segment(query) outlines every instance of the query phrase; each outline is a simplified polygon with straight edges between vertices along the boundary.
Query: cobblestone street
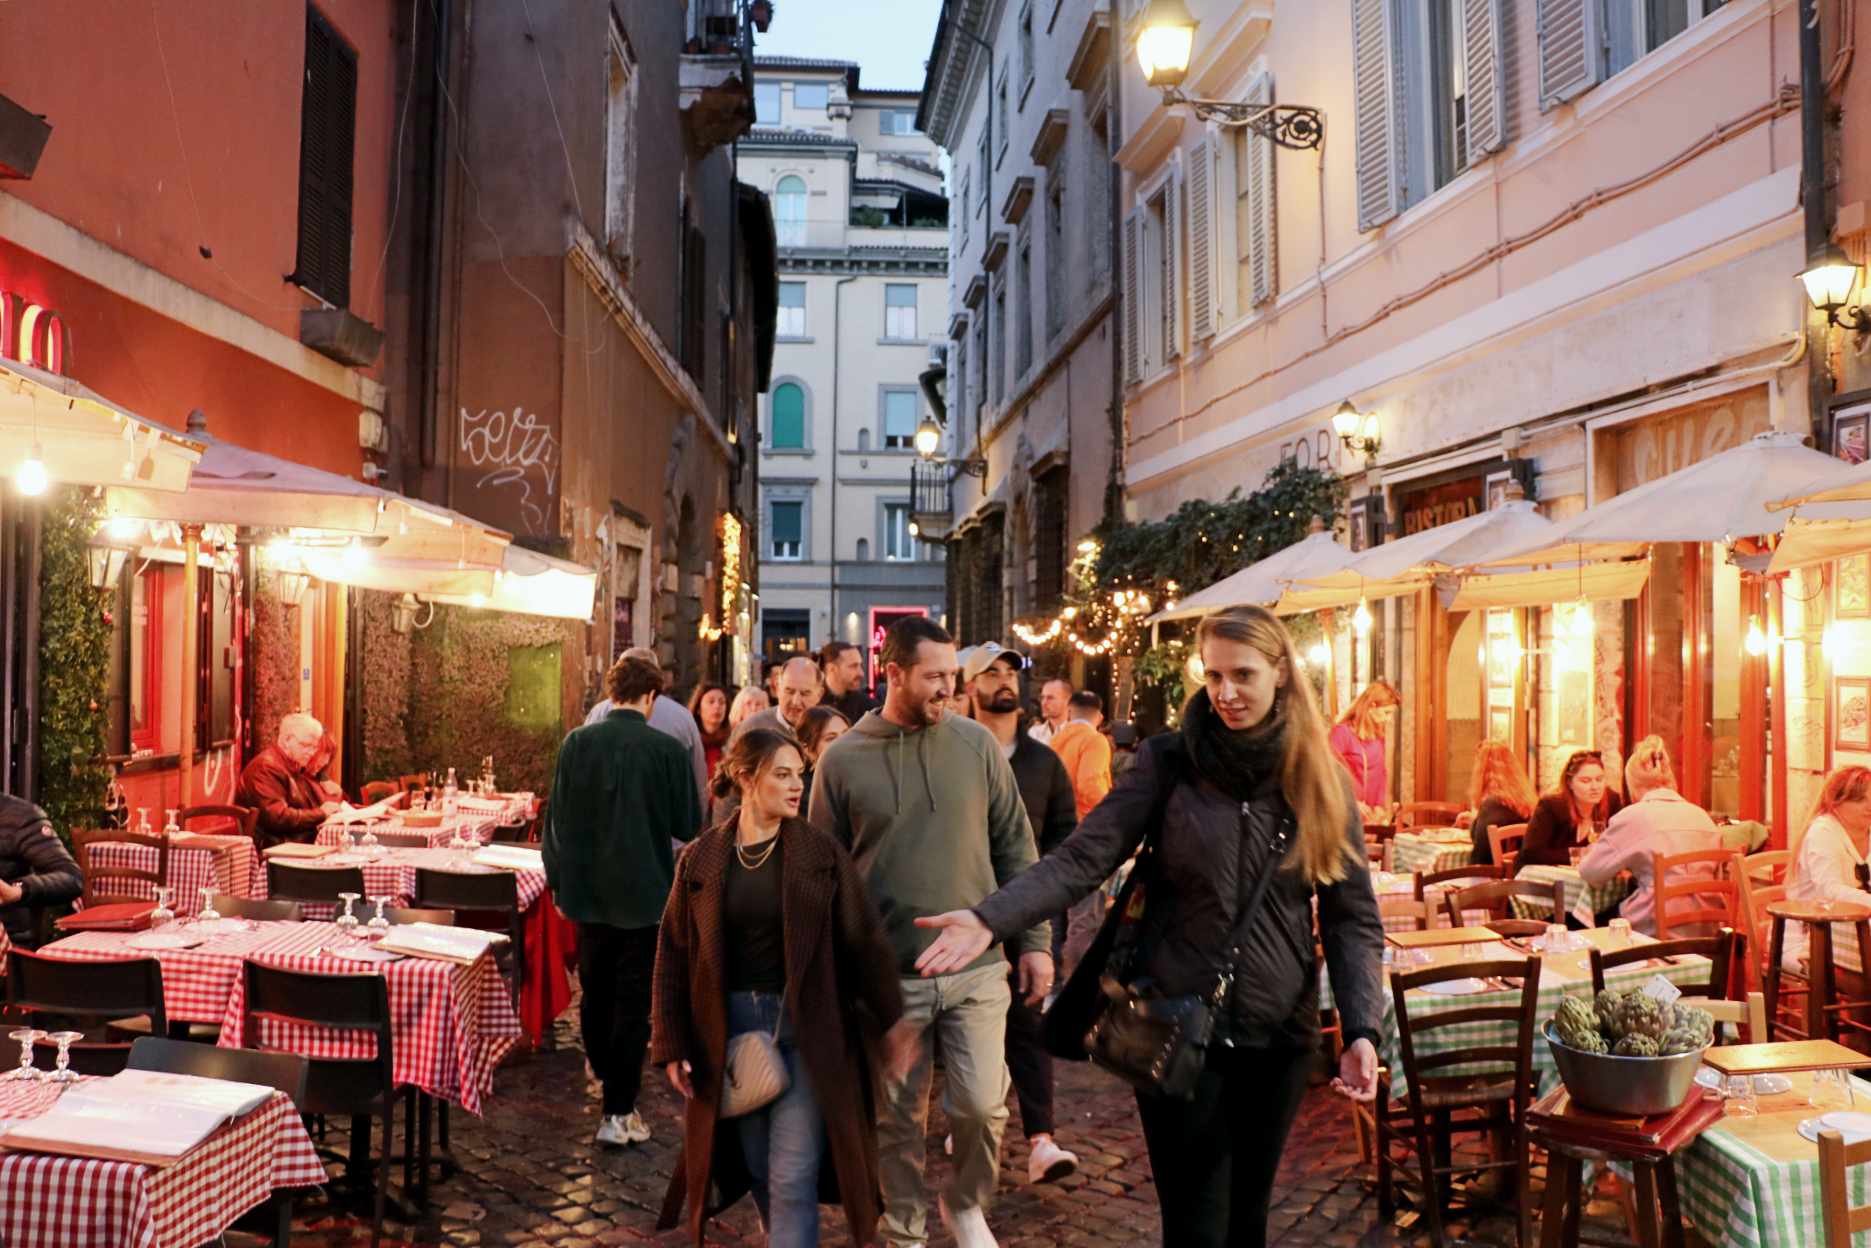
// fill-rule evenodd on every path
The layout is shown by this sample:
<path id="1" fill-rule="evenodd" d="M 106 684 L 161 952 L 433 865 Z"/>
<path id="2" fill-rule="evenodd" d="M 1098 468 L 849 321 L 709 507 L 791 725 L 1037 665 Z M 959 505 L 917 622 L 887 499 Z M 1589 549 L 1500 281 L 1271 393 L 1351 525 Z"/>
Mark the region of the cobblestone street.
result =
<path id="1" fill-rule="evenodd" d="M 501 1069 L 485 1122 L 456 1110 L 451 1140 L 462 1170 L 434 1186 L 429 1216 L 415 1226 L 391 1223 L 385 1242 L 473 1248 L 548 1244 L 564 1248 L 653 1243 L 684 1248 L 689 1236 L 680 1229 L 657 1235 L 653 1228 L 681 1140 L 680 1102 L 662 1077 L 647 1078 L 641 1109 L 655 1136 L 649 1143 L 617 1151 L 595 1148 L 596 1090 L 588 1090 L 573 1014 L 559 1023 L 555 1049 L 511 1060 Z M 1132 1095 L 1120 1082 L 1085 1063 L 1057 1066 L 1058 1142 L 1080 1155 L 1081 1171 L 1057 1184 L 1028 1185 L 1016 1108 L 1003 1152 L 1002 1191 L 990 1221 L 1004 1248 L 1113 1248 L 1160 1244 L 1160 1222 L 1151 1174 Z M 1288 1143 L 1270 1226 L 1271 1244 L 1363 1248 L 1429 1244 L 1427 1228 L 1405 1211 L 1402 1231 L 1379 1227 L 1374 1188 L 1360 1164 L 1348 1104 L 1322 1087 L 1310 1092 Z M 368 1242 L 369 1223 L 355 1204 L 337 1212 L 310 1199 L 295 1220 L 294 1248 L 335 1248 Z M 1478 1220 L 1456 1210 L 1447 1225 L 1453 1242 L 1512 1245 L 1512 1212 L 1490 1205 Z M 709 1227 L 709 1239 L 750 1248 L 763 1242 L 751 1200 L 742 1201 Z M 934 1214 L 934 1196 L 947 1178 L 938 1085 L 930 1128 L 931 1244 L 951 1244 Z M 826 1208 L 822 1242 L 847 1243 L 841 1210 Z M 1614 1203 L 1602 1202 L 1591 1210 L 1600 1232 L 1623 1228 Z"/>

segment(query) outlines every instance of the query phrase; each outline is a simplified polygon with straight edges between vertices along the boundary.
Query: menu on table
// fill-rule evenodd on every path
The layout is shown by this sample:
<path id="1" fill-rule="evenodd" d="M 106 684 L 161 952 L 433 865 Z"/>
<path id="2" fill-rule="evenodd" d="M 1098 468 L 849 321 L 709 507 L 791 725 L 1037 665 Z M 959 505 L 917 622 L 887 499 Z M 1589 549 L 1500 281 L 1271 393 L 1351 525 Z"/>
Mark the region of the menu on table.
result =
<path id="1" fill-rule="evenodd" d="M 414 957 L 468 963 L 475 961 L 497 940 L 503 941 L 507 938 L 498 934 L 466 928 L 423 923 L 396 926 L 376 944 L 377 948 Z"/>
<path id="2" fill-rule="evenodd" d="M 479 849 L 471 856 L 475 864 L 511 870 L 544 871 L 542 850 L 507 844 L 495 844 Z"/>
<path id="3" fill-rule="evenodd" d="M 274 1089 L 265 1086 L 149 1071 L 126 1071 L 106 1079 L 88 1081 L 65 1093 L 45 1114 L 12 1125 L 0 1138 L 0 1144 L 11 1149 L 124 1161 L 160 1166 L 172 1164 L 227 1122 L 258 1107 L 273 1095 Z"/>

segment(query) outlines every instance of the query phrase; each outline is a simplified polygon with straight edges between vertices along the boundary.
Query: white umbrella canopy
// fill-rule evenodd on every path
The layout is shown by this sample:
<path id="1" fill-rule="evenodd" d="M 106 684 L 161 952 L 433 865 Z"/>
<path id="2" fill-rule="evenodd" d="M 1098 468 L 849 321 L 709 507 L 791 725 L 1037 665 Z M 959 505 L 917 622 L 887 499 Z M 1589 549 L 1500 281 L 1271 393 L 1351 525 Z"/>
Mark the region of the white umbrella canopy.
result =
<path id="1" fill-rule="evenodd" d="M 146 493 L 173 493 L 186 489 L 195 463 L 204 451 L 204 441 L 138 416 L 108 401 L 74 380 L 10 360 L 0 366 L 0 475 L 14 475 L 37 444 L 46 478 L 53 484 L 96 486 L 136 482 Z"/>
<path id="2" fill-rule="evenodd" d="M 597 574 L 587 568 L 519 547 L 508 546 L 500 568 L 457 566 L 446 562 L 372 557 L 347 559 L 343 552 L 321 549 L 298 550 L 295 561 L 306 572 L 322 580 L 393 593 L 412 593 L 427 601 L 568 619 L 589 620 L 595 599 Z"/>
<path id="3" fill-rule="evenodd" d="M 1355 555 L 1331 533 L 1322 529 L 1311 532 L 1305 538 L 1177 602 L 1174 606 L 1148 618 L 1147 624 L 1203 616 L 1232 606 L 1278 604 L 1294 582 L 1341 570 Z"/>
<path id="4" fill-rule="evenodd" d="M 1643 553 L 1650 544 L 1662 542 L 1731 542 L 1740 538 L 1778 534 L 1785 528 L 1787 515 L 1771 506 L 1836 468 L 1836 461 L 1805 446 L 1801 436 L 1787 431 L 1757 434 L 1747 442 L 1596 504 L 1552 526 L 1549 533 L 1506 545 L 1489 556 L 1489 566 L 1517 566 L 1574 562 L 1591 558 L 1620 559 Z"/>
<path id="5" fill-rule="evenodd" d="M 1769 566 L 1771 572 L 1785 571 L 1871 550 L 1871 462 L 1844 466 L 1834 459 L 1832 471 L 1768 505 L 1772 510 L 1792 509 Z"/>
<path id="6" fill-rule="evenodd" d="M 1473 564 L 1504 544 L 1537 538 L 1553 527 L 1528 500 L 1513 499 L 1494 509 L 1376 546 L 1354 557 L 1340 572 L 1307 579 L 1282 599 L 1282 609 L 1300 611 L 1354 604 L 1362 600 L 1390 597 L 1412 592 L 1433 584 L 1437 576 Z"/>

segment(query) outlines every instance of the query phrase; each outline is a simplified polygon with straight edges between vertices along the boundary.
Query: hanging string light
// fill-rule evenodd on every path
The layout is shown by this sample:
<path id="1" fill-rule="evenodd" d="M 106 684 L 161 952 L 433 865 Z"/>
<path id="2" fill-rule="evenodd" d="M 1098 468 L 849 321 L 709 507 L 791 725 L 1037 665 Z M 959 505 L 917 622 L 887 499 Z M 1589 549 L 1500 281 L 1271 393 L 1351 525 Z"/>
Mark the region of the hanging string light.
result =
<path id="1" fill-rule="evenodd" d="M 1751 615 L 1744 643 L 1744 647 L 1749 655 L 1758 657 L 1764 654 L 1768 648 L 1767 638 L 1756 615 Z"/>

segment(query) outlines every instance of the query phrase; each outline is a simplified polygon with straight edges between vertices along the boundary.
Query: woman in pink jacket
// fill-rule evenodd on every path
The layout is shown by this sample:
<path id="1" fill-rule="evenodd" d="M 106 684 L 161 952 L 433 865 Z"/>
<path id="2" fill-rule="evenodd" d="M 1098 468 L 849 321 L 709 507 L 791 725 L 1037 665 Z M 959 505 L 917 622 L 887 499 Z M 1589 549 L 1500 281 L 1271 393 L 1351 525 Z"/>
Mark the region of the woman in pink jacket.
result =
<path id="1" fill-rule="evenodd" d="M 1637 745 L 1625 765 L 1625 780 L 1631 801 L 1611 818 L 1604 833 L 1577 865 L 1582 877 L 1589 884 L 1606 883 L 1623 870 L 1631 873 L 1635 886 L 1618 911 L 1636 931 L 1656 936 L 1654 854 L 1670 855 L 1724 848 L 1720 831 L 1707 813 L 1675 792 L 1676 778 L 1662 738 L 1652 735 Z M 1670 883 L 1715 876 L 1716 863 L 1696 863 L 1672 872 Z M 1672 939 L 1715 934 L 1706 923 L 1673 926 Z M 1682 908 L 1711 908 L 1725 903 L 1724 894 L 1696 895 L 1693 907 L 1685 900 Z"/>
<path id="2" fill-rule="evenodd" d="M 1362 690 L 1329 733 L 1329 745 L 1350 772 L 1356 797 L 1367 823 L 1387 821 L 1389 797 L 1385 739 L 1400 699 L 1394 688 L 1386 681 L 1379 679 L 1371 682 Z"/>

